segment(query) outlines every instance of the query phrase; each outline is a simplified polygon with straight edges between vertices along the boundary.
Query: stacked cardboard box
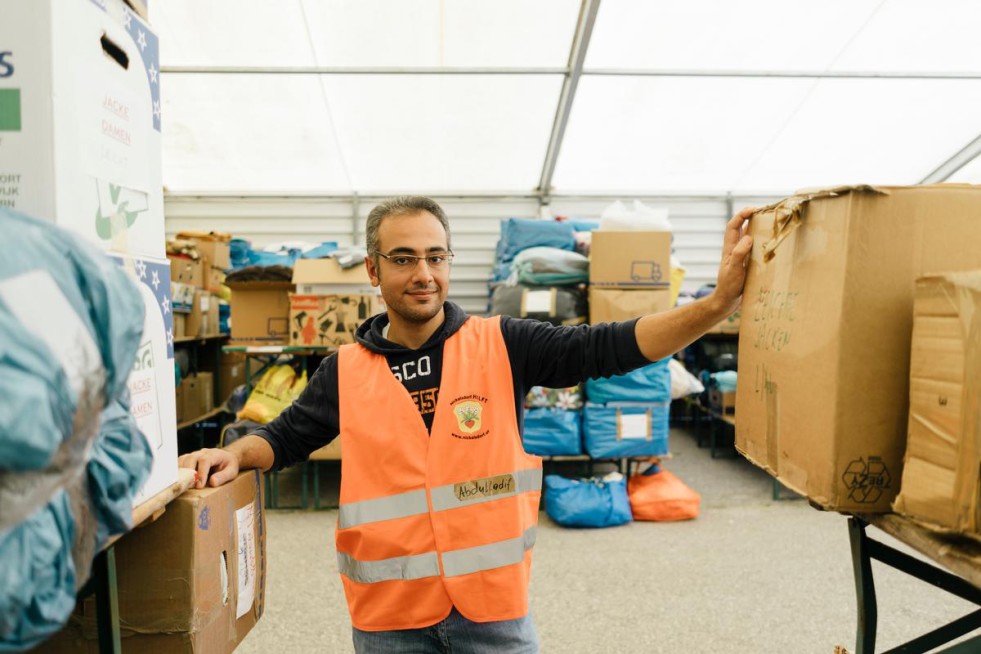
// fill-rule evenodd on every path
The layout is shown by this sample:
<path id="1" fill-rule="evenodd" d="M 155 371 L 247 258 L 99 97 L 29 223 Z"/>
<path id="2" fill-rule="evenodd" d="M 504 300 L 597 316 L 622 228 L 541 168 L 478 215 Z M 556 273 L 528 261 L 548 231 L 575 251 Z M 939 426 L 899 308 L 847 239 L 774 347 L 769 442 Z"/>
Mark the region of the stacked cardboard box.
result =
<path id="1" fill-rule="evenodd" d="M 0 128 L 0 200 L 6 207 L 52 221 L 79 234 L 110 254 L 137 282 L 146 304 L 144 336 L 138 365 L 130 377 L 131 393 L 139 398 L 138 425 L 152 444 L 155 465 L 136 502 L 143 501 L 177 481 L 177 447 L 173 361 L 173 317 L 164 247 L 165 239 L 161 166 L 161 112 L 158 40 L 153 30 L 120 0 L 42 0 L 27 2 L 0 0 L 0 34 L 5 66 L 0 67 Z"/>
<path id="2" fill-rule="evenodd" d="M 908 433 L 900 493 L 894 505 L 896 512 L 962 532 L 981 533 L 981 415 L 981 271 L 924 277 L 918 280 L 915 293 L 910 371 L 910 405 Z"/>
<path id="3" fill-rule="evenodd" d="M 382 306 L 377 290 L 373 287 L 363 263 L 345 270 L 332 258 L 300 260 L 294 265 L 293 280 L 297 292 L 290 294 L 289 327 L 289 344 L 295 346 L 335 347 L 353 342 L 357 328 L 369 317 L 381 311 Z"/>
<path id="4" fill-rule="evenodd" d="M 225 279 L 225 272 L 230 265 L 230 234 L 184 232 L 177 234 L 177 240 L 168 243 L 168 251 L 173 252 L 180 250 L 181 254 L 167 254 L 171 264 L 171 293 L 174 300 L 172 305 L 175 316 L 175 338 L 213 336 L 219 334 L 219 318 L 220 292 Z"/>
<path id="5" fill-rule="evenodd" d="M 666 231 L 610 231 L 598 230 L 593 232 L 590 250 L 590 277 L 589 298 L 591 323 L 625 320 L 671 308 L 670 272 L 671 233 Z"/>
<path id="6" fill-rule="evenodd" d="M 248 470 L 222 487 L 188 491 L 169 504 L 160 519 L 129 534 L 115 546 L 116 571 L 122 652 L 161 654 L 203 652 L 221 654 L 232 652 L 263 614 L 266 570 L 266 551 L 262 476 L 258 471 Z M 91 596 L 77 606 L 68 626 L 44 645 L 44 652 L 99 652 L 94 600 Z"/>
<path id="7" fill-rule="evenodd" d="M 290 282 L 268 281 L 256 281 L 254 282 L 229 282 L 228 286 L 231 290 L 231 339 L 235 344 L 284 345 L 289 344 L 290 304 L 290 294 L 294 285 Z"/>
<path id="8" fill-rule="evenodd" d="M 748 458 L 815 503 L 831 510 L 863 512 L 889 511 L 899 487 L 907 432 L 914 281 L 932 270 L 968 270 L 978 266 L 977 242 L 981 241 L 981 187 L 938 185 L 917 187 L 839 188 L 799 195 L 760 210 L 751 218 L 751 233 L 755 237 L 744 295 L 739 345 L 741 378 L 737 391 L 737 448 Z"/>

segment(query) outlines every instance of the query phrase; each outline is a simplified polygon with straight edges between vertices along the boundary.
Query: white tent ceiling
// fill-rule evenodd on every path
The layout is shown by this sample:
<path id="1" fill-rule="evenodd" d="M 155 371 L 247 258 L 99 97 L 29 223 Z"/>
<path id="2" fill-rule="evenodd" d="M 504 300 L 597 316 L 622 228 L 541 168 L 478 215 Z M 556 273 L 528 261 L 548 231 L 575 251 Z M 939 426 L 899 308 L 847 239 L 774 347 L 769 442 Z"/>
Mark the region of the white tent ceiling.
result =
<path id="1" fill-rule="evenodd" d="M 301 0 L 158 0 L 150 3 L 151 21 L 160 36 L 164 111 L 164 181 L 171 193 L 361 195 L 413 192 L 448 195 L 570 196 L 600 194 L 783 195 L 799 187 L 847 183 L 904 184 L 941 180 L 981 182 L 981 50 L 975 33 L 981 22 L 981 4 L 973 0 L 696 0 L 647 2 L 643 0 Z"/>

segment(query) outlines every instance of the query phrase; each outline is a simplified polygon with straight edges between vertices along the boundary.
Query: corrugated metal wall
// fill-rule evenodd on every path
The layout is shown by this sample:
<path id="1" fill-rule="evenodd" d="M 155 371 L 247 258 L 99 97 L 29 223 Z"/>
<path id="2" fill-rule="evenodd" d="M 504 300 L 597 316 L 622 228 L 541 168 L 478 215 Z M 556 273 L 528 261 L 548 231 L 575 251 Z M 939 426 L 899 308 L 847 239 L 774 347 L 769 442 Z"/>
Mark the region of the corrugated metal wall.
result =
<path id="1" fill-rule="evenodd" d="M 364 219 L 379 198 L 247 198 L 166 196 L 165 201 L 166 227 L 169 238 L 181 230 L 224 231 L 251 241 L 256 250 L 274 243 L 337 241 L 341 247 L 354 243 L 363 244 Z M 470 313 L 483 314 L 487 308 L 488 285 L 501 219 L 511 217 L 533 218 L 539 215 L 539 201 L 535 198 L 501 198 L 460 198 L 438 199 L 451 219 L 453 251 L 457 254 L 452 271 L 449 297 Z M 732 209 L 769 203 L 777 198 L 658 198 L 640 198 L 651 207 L 667 208 L 674 231 L 674 252 L 687 269 L 684 287 L 692 289 L 714 280 L 719 262 L 724 227 Z M 553 198 L 549 208 L 552 214 L 595 219 L 612 200 L 589 198 Z"/>

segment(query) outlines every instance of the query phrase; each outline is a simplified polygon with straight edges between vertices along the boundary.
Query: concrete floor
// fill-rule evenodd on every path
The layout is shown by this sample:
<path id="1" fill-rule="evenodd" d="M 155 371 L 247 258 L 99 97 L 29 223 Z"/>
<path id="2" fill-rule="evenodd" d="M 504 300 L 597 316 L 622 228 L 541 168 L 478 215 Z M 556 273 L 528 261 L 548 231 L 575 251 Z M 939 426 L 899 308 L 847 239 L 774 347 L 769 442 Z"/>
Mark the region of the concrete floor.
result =
<path id="1" fill-rule="evenodd" d="M 856 624 L 855 593 L 845 516 L 818 511 L 799 499 L 773 501 L 771 477 L 741 458 L 714 459 L 685 431 L 671 430 L 671 459 L 664 465 L 702 494 L 702 514 L 697 520 L 681 523 L 636 523 L 604 530 L 575 530 L 559 527 L 541 513 L 531 590 L 532 609 L 544 652 L 575 653 L 616 652 L 759 653 L 830 654 L 838 644 L 854 653 Z M 352 652 L 350 625 L 332 548 L 336 511 L 268 511 L 268 567 L 265 614 L 238 649 L 245 653 Z M 879 607 L 878 651 L 884 651 L 973 610 L 974 606 L 874 561 Z M 322 497 L 336 503 L 336 472 L 329 467 L 322 472 Z M 284 472 L 282 500 L 295 501 L 299 475 Z M 876 539 L 912 552 L 873 527 L 868 529 Z"/>

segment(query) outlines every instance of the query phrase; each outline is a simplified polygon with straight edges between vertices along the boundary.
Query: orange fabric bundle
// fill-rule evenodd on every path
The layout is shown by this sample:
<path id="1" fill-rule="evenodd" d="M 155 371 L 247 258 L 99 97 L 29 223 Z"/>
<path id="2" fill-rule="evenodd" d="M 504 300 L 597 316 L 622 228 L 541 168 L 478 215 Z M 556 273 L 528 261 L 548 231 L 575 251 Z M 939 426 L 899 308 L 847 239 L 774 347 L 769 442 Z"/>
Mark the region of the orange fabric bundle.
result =
<path id="1" fill-rule="evenodd" d="M 634 520 L 665 521 L 674 521 L 692 519 L 699 515 L 700 495 L 686 485 L 672 473 L 661 469 L 658 473 L 648 475 L 642 474 L 632 475 L 628 481 L 628 495 Z"/>

